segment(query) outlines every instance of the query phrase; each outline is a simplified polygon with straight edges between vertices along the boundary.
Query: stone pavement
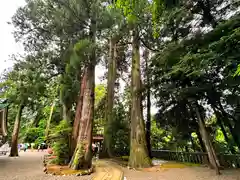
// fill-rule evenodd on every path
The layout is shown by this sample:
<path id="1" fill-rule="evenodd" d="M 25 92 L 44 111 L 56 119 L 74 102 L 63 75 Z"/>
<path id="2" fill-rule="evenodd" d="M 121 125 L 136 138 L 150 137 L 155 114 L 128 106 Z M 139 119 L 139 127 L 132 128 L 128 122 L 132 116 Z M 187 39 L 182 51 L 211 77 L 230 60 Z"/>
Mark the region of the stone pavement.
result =
<path id="1" fill-rule="evenodd" d="M 35 152 L 37 151 L 32 152 L 28 151 L 30 152 L 20 152 L 20 157 L 16 157 L 11 158 L 7 156 L 0 156 L 0 180 L 91 180 L 93 176 L 83 176 L 79 177 L 73 176 L 55 176 L 47 175 L 43 173 L 43 155 L 47 153 L 45 152 Z"/>
<path id="2" fill-rule="evenodd" d="M 42 164 L 44 152 L 21 152 L 19 157 L 15 158 L 11 158 L 7 156 L 0 156 L 0 180 L 240 180 L 240 170 L 226 170 L 222 171 L 222 175 L 216 176 L 214 171 L 207 168 L 199 167 L 176 168 L 168 169 L 160 169 L 159 172 L 144 172 L 131 170 L 119 166 L 115 163 L 111 161 L 105 160 L 99 160 L 96 164 L 96 172 L 89 176 L 55 176 L 47 175 L 43 173 L 43 164 Z"/>
<path id="3" fill-rule="evenodd" d="M 209 168 L 201 167 L 188 167 L 184 168 L 179 168 L 161 169 L 157 172 L 145 172 L 130 170 L 126 168 L 123 168 L 124 176 L 125 176 L 127 180 L 240 180 L 240 170 L 227 170 L 221 171 L 222 175 L 218 176 L 216 174 L 214 170 L 210 170 Z"/>

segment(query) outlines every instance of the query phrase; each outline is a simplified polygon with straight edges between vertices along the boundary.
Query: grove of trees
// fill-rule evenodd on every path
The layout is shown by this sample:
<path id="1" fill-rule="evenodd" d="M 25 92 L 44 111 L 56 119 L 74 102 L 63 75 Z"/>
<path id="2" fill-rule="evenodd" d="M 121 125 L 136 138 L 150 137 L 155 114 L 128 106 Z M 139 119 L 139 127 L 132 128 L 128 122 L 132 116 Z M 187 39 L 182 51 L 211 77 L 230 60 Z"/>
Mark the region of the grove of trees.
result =
<path id="1" fill-rule="evenodd" d="M 15 27 L 14 36 L 17 41 L 23 44 L 25 51 L 25 56 L 12 56 L 15 62 L 14 66 L 2 74 L 0 96 L 8 99 L 11 104 L 9 110 L 9 130 L 11 134 L 11 151 L 10 156 L 18 156 L 17 146 L 18 142 L 33 142 L 37 143 L 45 142 L 52 145 L 57 158 L 55 163 L 61 164 L 67 162 L 72 169 L 86 169 L 92 167 L 92 137 L 97 134 L 103 134 L 104 140 L 101 152 L 104 157 L 112 157 L 122 155 L 128 155 L 128 165 L 133 168 L 151 167 L 151 149 L 160 149 L 193 152 L 204 152 L 208 154 L 209 164 L 219 172 L 220 165 L 216 154 L 220 152 L 232 154 L 240 153 L 240 134 L 238 130 L 240 126 L 240 82 L 238 66 L 240 62 L 240 29 L 239 2 L 235 0 L 115 0 L 26 0 L 26 5 L 18 9 L 12 18 L 12 23 Z M 106 73 L 103 78 L 107 83 L 95 84 L 95 67 L 100 65 Z M 151 109 L 154 105 L 157 109 L 157 114 L 151 114 Z"/>

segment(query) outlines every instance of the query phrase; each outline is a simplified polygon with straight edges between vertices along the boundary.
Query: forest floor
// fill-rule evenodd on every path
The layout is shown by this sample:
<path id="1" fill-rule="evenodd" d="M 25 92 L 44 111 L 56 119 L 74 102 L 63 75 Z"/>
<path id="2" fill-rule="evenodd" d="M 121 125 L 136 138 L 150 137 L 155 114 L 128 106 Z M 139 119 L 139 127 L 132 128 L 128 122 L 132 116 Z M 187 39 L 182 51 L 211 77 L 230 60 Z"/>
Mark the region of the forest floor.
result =
<path id="1" fill-rule="evenodd" d="M 20 157 L 16 158 L 11 158 L 7 156 L 0 156 L 0 180 L 91 180 L 94 174 L 91 176 L 83 176 L 79 177 L 73 176 L 55 176 L 47 175 L 43 173 L 43 156 L 47 152 L 32 152 L 20 152 Z M 240 170 L 227 170 L 221 171 L 223 175 L 216 176 L 214 171 L 204 167 L 197 167 L 165 168 L 157 168 L 157 173 L 155 169 L 146 169 L 142 171 L 128 170 L 130 169 L 118 166 L 116 163 L 115 166 L 121 169 L 124 173 L 125 180 L 240 180 Z"/>

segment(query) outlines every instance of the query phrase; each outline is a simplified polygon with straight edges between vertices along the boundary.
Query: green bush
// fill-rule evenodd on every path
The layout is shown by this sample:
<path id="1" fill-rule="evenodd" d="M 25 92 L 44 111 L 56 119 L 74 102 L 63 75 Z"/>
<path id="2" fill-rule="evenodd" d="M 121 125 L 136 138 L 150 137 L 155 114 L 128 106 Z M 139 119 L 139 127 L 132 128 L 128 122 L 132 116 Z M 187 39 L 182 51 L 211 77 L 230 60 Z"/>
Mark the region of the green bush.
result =
<path id="1" fill-rule="evenodd" d="M 54 128 L 54 129 L 50 131 L 51 144 L 53 149 L 54 155 L 57 156 L 53 163 L 57 164 L 62 165 L 69 161 L 70 157 L 69 158 L 70 151 L 69 153 L 70 148 L 70 144 L 69 137 L 71 133 L 71 129 L 70 125 L 66 120 L 62 120 L 59 124 L 59 125 Z"/>
<path id="2" fill-rule="evenodd" d="M 39 145 L 43 143 L 44 141 L 45 143 L 45 137 L 44 136 L 40 136 L 35 140 L 34 144 L 35 144 L 34 148 L 37 149 Z"/>
<path id="3" fill-rule="evenodd" d="M 39 128 L 29 128 L 25 134 L 24 142 L 29 142 L 30 143 L 35 142 L 35 141 L 39 136 Z"/>
<path id="4" fill-rule="evenodd" d="M 24 138 L 23 140 L 24 142 L 35 143 L 35 147 L 33 148 L 37 148 L 39 144 L 43 143 L 45 140 L 45 133 L 46 125 L 46 121 L 47 120 L 43 119 L 39 121 L 38 127 L 32 127 L 26 128 L 26 130 L 24 134 Z"/>

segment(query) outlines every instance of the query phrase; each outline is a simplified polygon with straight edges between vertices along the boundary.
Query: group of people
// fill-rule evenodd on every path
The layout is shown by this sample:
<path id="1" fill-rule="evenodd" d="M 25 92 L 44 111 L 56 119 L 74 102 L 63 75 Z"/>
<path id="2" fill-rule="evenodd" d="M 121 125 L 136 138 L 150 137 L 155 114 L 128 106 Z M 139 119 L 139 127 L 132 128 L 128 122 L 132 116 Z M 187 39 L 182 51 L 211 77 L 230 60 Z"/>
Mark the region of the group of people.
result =
<path id="1" fill-rule="evenodd" d="M 27 149 L 28 149 L 29 145 L 28 143 L 23 143 L 25 144 L 18 144 L 18 147 L 19 153 L 22 149 L 25 153 Z"/>
<path id="2" fill-rule="evenodd" d="M 93 156 L 97 157 L 98 154 L 100 149 L 99 150 L 99 145 L 97 144 L 92 144 L 92 148 Z"/>
<path id="3" fill-rule="evenodd" d="M 20 152 L 22 149 L 25 153 L 27 150 L 27 149 L 31 148 L 29 149 L 33 150 L 35 145 L 34 143 L 28 144 L 30 143 L 24 143 L 22 144 L 18 144 L 18 151 Z M 37 150 L 38 148 L 38 151 L 42 150 L 42 152 L 45 148 L 46 150 L 45 143 L 41 143 L 40 145 L 39 143 Z"/>
<path id="4" fill-rule="evenodd" d="M 22 149 L 25 153 L 27 150 L 27 149 L 31 148 L 33 151 L 33 149 L 35 145 L 36 144 L 31 144 L 26 143 L 22 144 L 18 144 L 18 151 L 20 152 Z M 97 153 L 98 155 L 100 148 L 99 150 L 99 145 L 97 144 L 92 144 L 92 148 L 93 156 L 97 156 Z M 42 143 L 38 145 L 37 150 L 40 151 L 40 150 L 43 151 L 45 149 L 47 149 L 47 145 L 44 143 Z"/>
<path id="5" fill-rule="evenodd" d="M 38 149 L 39 152 L 40 150 L 43 151 L 45 149 L 47 149 L 47 144 L 46 143 L 43 143 L 39 144 L 37 149 Z"/>

